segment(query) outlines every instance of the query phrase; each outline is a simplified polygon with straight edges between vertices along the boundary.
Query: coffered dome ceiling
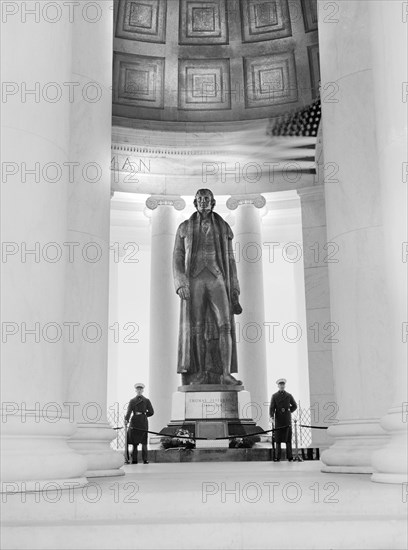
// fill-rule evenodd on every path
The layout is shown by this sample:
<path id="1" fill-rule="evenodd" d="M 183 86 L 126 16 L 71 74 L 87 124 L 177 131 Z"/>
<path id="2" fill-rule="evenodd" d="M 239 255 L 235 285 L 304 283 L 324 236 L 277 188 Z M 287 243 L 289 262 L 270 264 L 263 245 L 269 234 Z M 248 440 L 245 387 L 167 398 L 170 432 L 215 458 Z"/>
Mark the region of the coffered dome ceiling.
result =
<path id="1" fill-rule="evenodd" d="M 136 120 L 179 122 L 231 122 L 274 117 L 311 103 L 318 92 L 319 60 L 316 0 L 120 0 L 115 3 L 113 85 L 113 112 L 115 125 L 133 125 Z"/>

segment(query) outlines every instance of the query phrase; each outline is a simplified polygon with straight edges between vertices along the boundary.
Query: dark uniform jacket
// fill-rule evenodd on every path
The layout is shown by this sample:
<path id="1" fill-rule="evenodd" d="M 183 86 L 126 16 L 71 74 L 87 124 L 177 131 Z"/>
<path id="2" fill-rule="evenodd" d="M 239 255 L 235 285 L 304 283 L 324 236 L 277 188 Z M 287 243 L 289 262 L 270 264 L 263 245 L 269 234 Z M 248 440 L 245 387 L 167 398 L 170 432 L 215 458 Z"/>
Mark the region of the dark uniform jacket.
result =
<path id="1" fill-rule="evenodd" d="M 272 395 L 270 406 L 270 417 L 274 418 L 275 422 L 275 428 L 279 428 L 285 426 L 291 426 L 291 413 L 297 409 L 297 405 L 292 395 L 285 391 L 279 391 Z M 292 437 L 292 432 L 291 427 L 286 429 L 280 429 L 274 432 L 275 440 L 278 443 L 285 442 Z"/>
<path id="2" fill-rule="evenodd" d="M 147 432 L 141 430 L 148 430 L 148 418 L 154 414 L 154 410 L 149 399 L 142 395 L 135 397 L 129 401 L 128 408 L 125 419 L 128 423 L 130 418 L 130 425 L 128 431 L 128 443 L 134 445 L 143 444 L 147 444 Z"/>

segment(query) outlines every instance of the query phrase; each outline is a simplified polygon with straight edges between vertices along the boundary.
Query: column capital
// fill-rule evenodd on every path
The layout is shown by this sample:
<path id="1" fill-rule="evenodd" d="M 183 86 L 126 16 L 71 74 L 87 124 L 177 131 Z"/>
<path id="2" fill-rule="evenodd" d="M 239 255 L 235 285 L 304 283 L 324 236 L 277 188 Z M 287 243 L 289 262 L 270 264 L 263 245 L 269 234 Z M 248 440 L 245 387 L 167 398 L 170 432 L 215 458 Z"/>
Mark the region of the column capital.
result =
<path id="1" fill-rule="evenodd" d="M 228 209 L 233 210 L 237 209 L 239 205 L 247 204 L 251 204 L 259 209 L 263 208 L 266 204 L 266 199 L 262 195 L 258 194 L 247 194 L 243 195 L 234 195 L 229 198 L 226 203 Z"/>
<path id="2" fill-rule="evenodd" d="M 147 208 L 151 210 L 155 210 L 159 206 L 165 205 L 166 206 L 173 206 L 176 210 L 180 211 L 184 209 L 186 205 L 185 201 L 180 196 L 174 195 L 153 195 L 148 197 L 145 204 Z"/>
<path id="3" fill-rule="evenodd" d="M 324 197 L 324 192 L 325 192 L 323 183 L 322 185 L 318 185 L 297 189 L 297 193 L 301 201 L 310 200 L 316 200 L 320 199 Z"/>

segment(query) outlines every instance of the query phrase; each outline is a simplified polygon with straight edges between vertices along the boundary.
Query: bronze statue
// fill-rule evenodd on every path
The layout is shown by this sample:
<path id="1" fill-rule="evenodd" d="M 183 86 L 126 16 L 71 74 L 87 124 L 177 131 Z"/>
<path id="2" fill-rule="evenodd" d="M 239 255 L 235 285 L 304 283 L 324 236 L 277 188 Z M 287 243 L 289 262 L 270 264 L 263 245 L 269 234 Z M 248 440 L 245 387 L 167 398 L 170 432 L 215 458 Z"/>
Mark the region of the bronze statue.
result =
<path id="1" fill-rule="evenodd" d="M 217 384 L 240 385 L 241 381 L 235 379 L 230 373 L 237 373 L 237 355 L 234 316 L 243 312 L 238 299 L 240 293 L 235 260 L 232 248 L 233 233 L 227 222 L 213 210 L 216 201 L 212 192 L 207 189 L 201 189 L 196 193 L 194 204 L 197 210 L 189 219 L 181 223 L 177 231 L 173 256 L 173 265 L 175 288 L 181 299 L 181 307 L 178 354 L 178 373 L 182 374 L 182 384 Z"/>

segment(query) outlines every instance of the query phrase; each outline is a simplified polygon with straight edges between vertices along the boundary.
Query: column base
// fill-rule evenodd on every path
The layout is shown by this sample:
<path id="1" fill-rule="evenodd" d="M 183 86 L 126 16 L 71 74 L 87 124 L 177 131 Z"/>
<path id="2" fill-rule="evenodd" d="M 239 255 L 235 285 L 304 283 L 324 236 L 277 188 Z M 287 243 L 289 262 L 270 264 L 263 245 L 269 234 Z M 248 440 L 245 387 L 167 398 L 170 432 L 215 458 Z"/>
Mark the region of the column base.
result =
<path id="1" fill-rule="evenodd" d="M 397 407 L 393 407 L 381 421 L 381 425 L 389 435 L 388 441 L 378 450 L 373 453 L 372 461 L 374 472 L 371 479 L 375 482 L 384 483 L 395 483 L 399 484 L 408 482 L 408 447 L 407 424 L 404 420 L 407 414 L 402 405 Z"/>
<path id="2" fill-rule="evenodd" d="M 54 479 L 47 479 L 32 481 L 2 482 L 1 486 L 0 493 L 5 494 L 13 494 L 33 492 L 46 492 L 51 491 L 74 490 L 85 486 L 89 483 L 86 477 L 80 477 L 76 478 Z"/>
<path id="3" fill-rule="evenodd" d="M 11 415 L 3 413 L 1 431 L 1 477 L 2 485 L 1 490 L 8 492 L 38 491 L 48 483 L 51 490 L 54 483 L 54 489 L 65 489 L 72 483 L 82 486 L 87 484 L 85 473 L 87 465 L 85 458 L 74 451 L 69 444 L 69 438 L 75 429 L 75 424 L 71 423 L 68 418 L 60 417 L 46 417 L 38 411 L 22 411 Z"/>
<path id="4" fill-rule="evenodd" d="M 124 456 L 121 452 L 115 451 L 110 447 L 110 443 L 116 436 L 109 423 L 105 422 L 100 423 L 86 424 L 78 424 L 76 432 L 69 441 L 69 445 L 86 459 L 87 464 L 86 477 L 98 477 L 119 476 L 124 475 L 124 471 L 120 469 L 124 463 Z"/>
<path id="5" fill-rule="evenodd" d="M 407 475 L 405 474 L 391 474 L 373 473 L 370 479 L 374 482 L 380 483 L 397 484 L 406 484 L 407 482 Z"/>
<path id="6" fill-rule="evenodd" d="M 373 453 L 382 447 L 389 437 L 381 427 L 378 419 L 369 419 L 363 420 L 352 420 L 342 421 L 328 429 L 328 435 L 336 440 L 334 444 L 322 453 L 321 459 L 324 464 L 321 471 L 327 473 L 373 473 L 372 458 Z"/>
<path id="7" fill-rule="evenodd" d="M 88 478 L 101 477 L 106 477 L 121 476 L 125 475 L 125 473 L 123 469 L 111 469 L 107 470 L 87 470 L 86 474 Z"/>
<path id="8" fill-rule="evenodd" d="M 321 472 L 326 473 L 337 473 L 358 474 L 372 474 L 373 470 L 372 466 L 367 467 L 361 466 L 325 466 L 321 468 Z"/>

